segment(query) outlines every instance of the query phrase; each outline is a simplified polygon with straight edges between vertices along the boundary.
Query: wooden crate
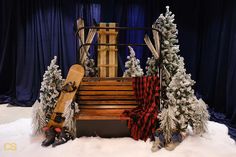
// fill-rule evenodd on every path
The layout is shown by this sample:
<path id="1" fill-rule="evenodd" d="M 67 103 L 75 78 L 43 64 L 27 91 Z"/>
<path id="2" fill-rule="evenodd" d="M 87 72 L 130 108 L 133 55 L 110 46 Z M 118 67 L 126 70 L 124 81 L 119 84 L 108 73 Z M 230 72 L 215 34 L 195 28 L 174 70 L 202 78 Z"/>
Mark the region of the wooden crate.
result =
<path id="1" fill-rule="evenodd" d="M 117 50 L 118 52 L 117 46 L 111 46 L 101 45 L 99 46 L 98 47 L 98 61 L 99 77 L 117 77 L 118 69 L 118 59 Z M 116 29 L 99 29 L 97 33 L 98 33 L 98 43 L 101 44 L 108 44 L 106 43 L 113 44 L 117 44 L 117 37 L 118 33 Z M 100 23 L 99 26 L 102 27 L 112 28 L 116 27 L 116 23 Z"/>
<path id="2" fill-rule="evenodd" d="M 132 87 L 132 82 L 131 78 L 84 78 L 79 88 L 78 94 L 76 100 L 78 102 L 80 110 L 79 114 L 75 116 L 76 119 L 81 120 L 125 120 L 130 119 L 127 117 L 121 117 L 121 114 L 126 110 L 130 110 L 138 106 L 137 104 Z"/>

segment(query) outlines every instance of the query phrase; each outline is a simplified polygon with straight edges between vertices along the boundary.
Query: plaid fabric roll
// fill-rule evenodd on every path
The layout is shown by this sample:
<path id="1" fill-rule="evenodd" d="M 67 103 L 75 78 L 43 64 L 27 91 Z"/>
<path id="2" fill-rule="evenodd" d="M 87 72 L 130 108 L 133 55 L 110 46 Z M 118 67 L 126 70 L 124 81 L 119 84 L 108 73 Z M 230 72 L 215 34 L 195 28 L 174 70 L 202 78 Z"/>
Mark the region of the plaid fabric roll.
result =
<path id="1" fill-rule="evenodd" d="M 137 77 L 133 78 L 133 88 L 135 93 L 136 99 L 139 105 L 137 107 L 130 111 L 126 111 L 122 114 L 131 118 L 128 122 L 128 127 L 130 130 L 131 136 L 136 140 L 140 139 L 146 141 L 155 131 L 157 127 L 158 106 L 159 104 L 159 92 L 160 86 L 159 77 L 153 76 L 145 76 L 141 77 Z"/>

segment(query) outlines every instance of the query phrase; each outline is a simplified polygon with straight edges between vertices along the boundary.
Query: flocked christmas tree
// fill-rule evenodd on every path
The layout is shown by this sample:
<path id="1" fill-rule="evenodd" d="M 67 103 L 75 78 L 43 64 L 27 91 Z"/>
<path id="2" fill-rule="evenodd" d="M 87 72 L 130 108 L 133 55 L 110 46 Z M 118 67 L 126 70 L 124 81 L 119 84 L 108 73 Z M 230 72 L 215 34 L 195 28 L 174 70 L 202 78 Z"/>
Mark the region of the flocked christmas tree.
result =
<path id="1" fill-rule="evenodd" d="M 40 93 L 40 103 L 42 103 L 44 107 L 43 108 L 44 111 L 46 115 L 46 120 L 51 117 L 52 112 L 55 107 L 56 102 L 59 95 L 59 93 L 62 88 L 62 87 L 64 80 L 63 80 L 61 75 L 61 71 L 56 63 L 57 59 L 56 55 L 48 67 L 43 76 L 43 80 L 41 84 Z"/>
<path id="2" fill-rule="evenodd" d="M 56 103 L 58 96 L 59 98 L 59 93 L 62 88 L 62 87 L 64 80 L 63 80 L 61 75 L 61 71 L 56 63 L 57 59 L 56 55 L 48 67 L 43 76 L 43 80 L 41 83 L 39 102 L 36 102 L 33 108 L 33 120 L 32 120 L 34 132 L 35 134 L 40 133 L 41 133 L 41 130 L 49 120 L 50 118 Z"/>
<path id="3" fill-rule="evenodd" d="M 145 66 L 146 71 L 146 75 L 149 76 L 155 76 L 159 75 L 158 62 L 159 61 L 152 56 L 151 58 L 148 57 L 146 64 L 146 68 Z"/>
<path id="4" fill-rule="evenodd" d="M 166 144 L 171 143 L 174 134 L 177 132 L 181 133 L 186 131 L 188 125 L 192 126 L 194 133 L 199 134 L 203 133 L 207 130 L 206 126 L 209 116 L 207 110 L 206 104 L 202 100 L 198 100 L 194 94 L 194 90 L 192 88 L 195 82 L 191 79 L 191 75 L 186 73 L 184 65 L 184 59 L 177 54 L 179 51 L 178 39 L 177 38 L 178 31 L 174 22 L 174 16 L 167 5 L 167 9 L 165 15 L 161 14 L 153 26 L 158 29 L 161 34 L 161 50 L 162 60 L 161 64 L 162 80 L 162 102 L 161 100 L 162 110 L 159 117 L 160 121 L 160 129 L 164 136 Z"/>
<path id="5" fill-rule="evenodd" d="M 130 52 L 130 56 L 127 56 L 127 60 L 128 59 L 125 63 L 125 67 L 127 68 L 124 73 L 123 76 L 124 77 L 138 77 L 143 76 L 143 71 L 140 66 L 140 62 L 139 59 L 136 58 L 135 53 L 132 47 L 130 46 L 128 46 Z"/>
<path id="6" fill-rule="evenodd" d="M 47 124 L 46 121 L 45 117 L 46 117 L 44 112 L 43 110 L 43 106 L 40 102 L 39 104 L 39 101 L 36 101 L 33 106 L 32 109 L 32 127 L 33 135 L 39 135 L 44 133 L 42 129 Z"/>

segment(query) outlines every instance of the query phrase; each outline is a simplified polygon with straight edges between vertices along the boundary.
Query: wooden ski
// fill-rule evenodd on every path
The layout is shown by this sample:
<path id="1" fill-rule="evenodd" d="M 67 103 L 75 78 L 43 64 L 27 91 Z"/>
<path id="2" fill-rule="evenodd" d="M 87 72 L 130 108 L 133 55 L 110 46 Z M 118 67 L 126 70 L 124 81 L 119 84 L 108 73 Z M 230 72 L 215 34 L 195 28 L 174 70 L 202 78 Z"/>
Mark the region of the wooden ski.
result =
<path id="1" fill-rule="evenodd" d="M 159 55 L 157 51 L 154 47 L 148 35 L 145 35 L 144 40 L 146 44 L 152 53 L 155 59 L 158 59 L 159 57 Z"/>
<path id="2" fill-rule="evenodd" d="M 89 31 L 87 35 L 86 42 L 85 40 L 85 36 L 84 29 L 80 29 L 82 30 L 79 29 L 84 27 L 84 20 L 80 18 L 77 21 L 77 28 L 79 31 L 78 30 L 79 45 L 87 44 L 91 44 L 97 31 L 95 30 L 97 29 L 89 29 Z M 83 46 L 80 50 L 80 63 L 83 65 L 85 61 L 86 57 L 87 55 L 88 57 L 88 53 L 90 46 L 91 45 L 85 45 L 87 46 Z"/>

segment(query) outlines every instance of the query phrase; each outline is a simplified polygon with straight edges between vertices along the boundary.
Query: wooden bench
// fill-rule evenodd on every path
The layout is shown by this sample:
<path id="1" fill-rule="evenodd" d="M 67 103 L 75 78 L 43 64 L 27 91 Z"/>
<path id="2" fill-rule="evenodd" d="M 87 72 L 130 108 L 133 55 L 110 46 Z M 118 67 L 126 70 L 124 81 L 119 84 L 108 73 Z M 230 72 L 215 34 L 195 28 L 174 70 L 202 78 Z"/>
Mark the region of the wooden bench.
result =
<path id="1" fill-rule="evenodd" d="M 76 99 L 79 105 L 80 111 L 75 117 L 78 120 L 128 120 L 128 117 L 121 117 L 121 114 L 126 110 L 130 110 L 136 107 L 137 104 L 132 86 L 132 78 L 84 78 L 81 83 L 79 89 Z"/>

